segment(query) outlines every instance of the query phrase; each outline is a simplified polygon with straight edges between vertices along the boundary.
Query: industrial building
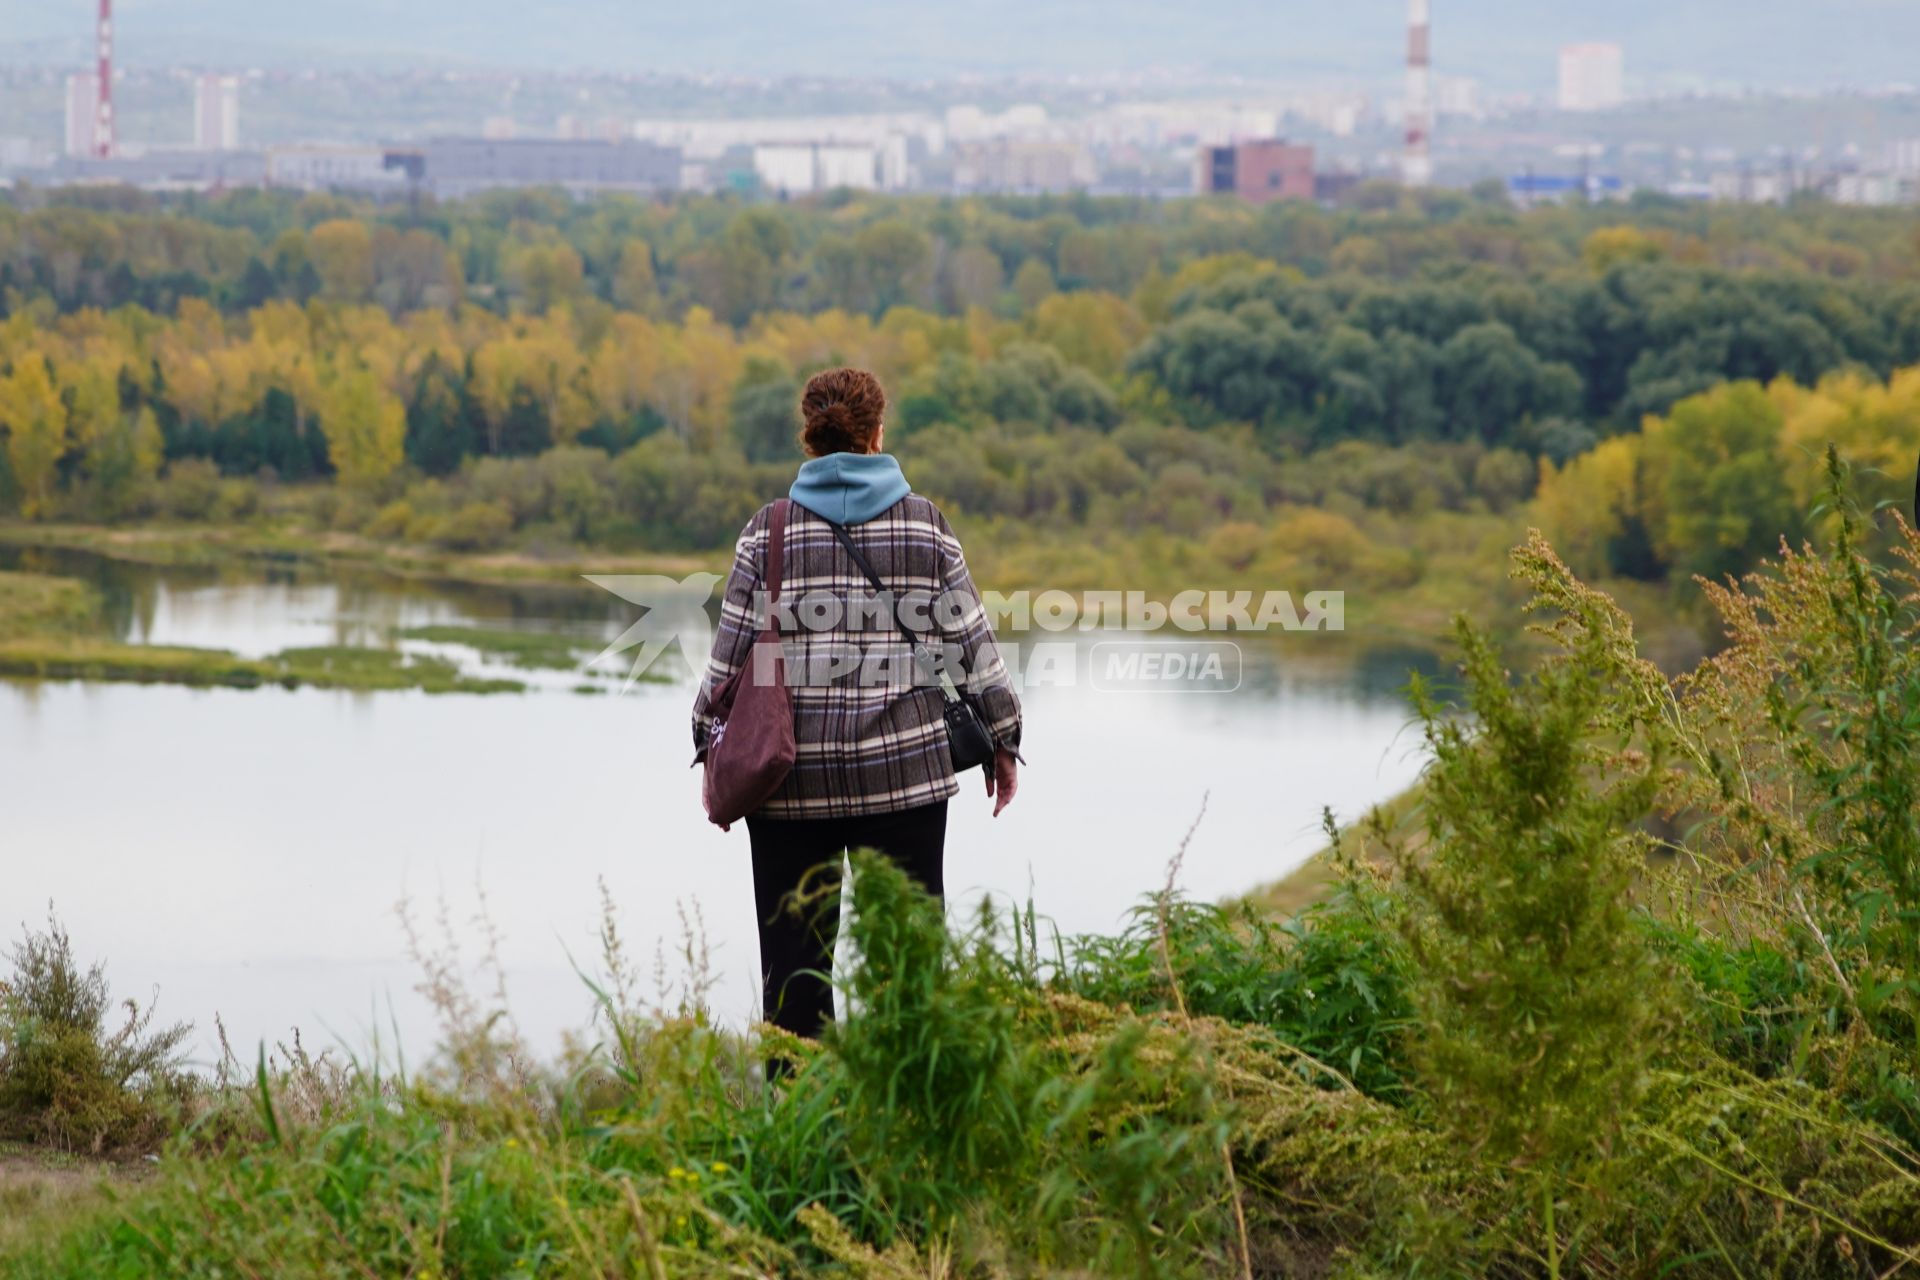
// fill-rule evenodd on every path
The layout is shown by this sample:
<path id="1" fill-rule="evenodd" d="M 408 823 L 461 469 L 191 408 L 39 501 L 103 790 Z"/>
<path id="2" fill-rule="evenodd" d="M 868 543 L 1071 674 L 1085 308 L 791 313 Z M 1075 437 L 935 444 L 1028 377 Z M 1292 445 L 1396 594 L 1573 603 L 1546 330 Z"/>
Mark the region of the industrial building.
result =
<path id="1" fill-rule="evenodd" d="M 316 146 L 275 147 L 268 152 L 266 178 L 269 185 L 307 190 L 397 190 L 403 186 L 407 176 L 403 168 L 389 163 L 387 148 L 376 146 Z"/>
<path id="2" fill-rule="evenodd" d="M 842 188 L 858 190 L 903 189 L 908 183 L 907 138 L 894 134 L 881 145 L 818 142 L 762 144 L 753 148 L 753 168 L 763 188 L 782 195 L 805 195 Z"/>
<path id="3" fill-rule="evenodd" d="M 212 191 L 241 186 L 262 186 L 267 176 L 267 156 L 263 152 L 180 149 L 154 149 L 136 153 L 124 149 L 109 157 L 70 155 L 59 158 L 42 179 L 50 185 L 81 184 L 121 184 L 154 191 Z"/>
<path id="4" fill-rule="evenodd" d="M 1313 200 L 1316 195 L 1313 147 L 1274 139 L 1237 142 L 1229 145 L 1201 147 L 1198 156 L 1198 190 L 1203 194 L 1233 195 L 1255 204 L 1288 199 Z"/>
<path id="5" fill-rule="evenodd" d="M 1629 193 L 1619 176 L 1589 173 L 1576 175 L 1543 174 L 1528 172 L 1508 177 L 1506 184 L 1508 196 L 1519 207 L 1529 207 L 1550 203 L 1565 203 L 1577 198 L 1591 202 L 1621 198 Z"/>
<path id="6" fill-rule="evenodd" d="M 647 142 L 568 139 L 514 139 L 449 137 L 432 140 L 416 147 L 388 149 L 389 163 L 416 177 L 422 189 L 445 199 L 498 188 L 558 187 L 577 194 L 605 191 L 652 193 L 676 190 L 681 185 L 681 151 Z"/>

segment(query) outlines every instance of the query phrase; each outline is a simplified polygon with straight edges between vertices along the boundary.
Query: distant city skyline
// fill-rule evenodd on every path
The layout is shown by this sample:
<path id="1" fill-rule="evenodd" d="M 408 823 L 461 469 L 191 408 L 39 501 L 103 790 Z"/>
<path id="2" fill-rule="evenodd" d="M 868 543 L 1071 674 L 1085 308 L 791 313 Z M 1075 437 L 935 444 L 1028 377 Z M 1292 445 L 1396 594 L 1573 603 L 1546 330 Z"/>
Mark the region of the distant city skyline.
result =
<path id="1" fill-rule="evenodd" d="M 873 0 L 847 0 L 833 27 L 773 17 L 729 51 L 746 59 L 783 34 L 783 75 L 701 73 L 673 67 L 763 0 L 713 0 L 702 17 L 602 13 L 606 0 L 560 0 L 541 11 L 548 27 L 566 28 L 569 13 L 604 40 L 603 62 L 644 22 L 682 32 L 650 45 L 656 65 L 631 71 L 438 66 L 248 67 L 216 60 L 240 35 L 202 39 L 182 62 L 148 60 L 238 0 L 56 0 L 38 17 L 86 18 L 104 40 L 94 63 L 6 62 L 0 40 L 0 180 L 128 183 L 162 191 L 254 184 L 453 196 L 499 187 L 554 186 L 574 193 L 720 191 L 782 199 L 839 190 L 1180 195 L 1199 190 L 1250 200 L 1336 200 L 1367 176 L 1417 187 L 1503 181 L 1517 200 L 1614 197 L 1645 188 L 1688 198 L 1778 202 L 1812 190 L 1849 203 L 1920 203 L 1909 151 L 1920 142 L 1920 91 L 1856 84 L 1836 90 L 1663 91 L 1661 60 L 1725 56 L 1759 30 L 1711 31 L 1696 45 L 1652 40 L 1677 15 L 1695 24 L 1725 0 L 1661 9 L 1650 0 L 1621 0 L 1601 17 L 1611 36 L 1546 42 L 1594 19 L 1526 11 L 1519 0 L 1373 0 L 1349 13 L 1314 12 L 1275 41 L 1274 9 L 1223 0 L 1174 19 L 1142 0 L 1107 0 L 1096 22 L 1081 1 L 1033 4 L 1000 23 L 1035 60 L 1050 40 L 1073 56 L 1042 71 L 897 77 L 860 47 L 881 38 L 957 65 L 1006 0 L 882 14 Z M 236 30 L 310 50 L 336 47 L 297 31 L 316 21 L 390 41 L 423 40 L 451 0 L 423 0 L 377 18 L 370 0 L 339 0 L 319 14 L 280 9 Z M 1125 50 L 1157 32 L 1164 57 L 1208 48 L 1234 19 L 1239 48 L 1271 55 L 1251 72 L 1126 70 Z M 1875 0 L 1837 0 L 1824 15 L 1825 40 L 1796 50 L 1796 66 L 1812 69 L 1845 48 L 1848 17 L 1870 18 L 1882 43 L 1914 19 Z M 439 56 L 525 26 L 519 12 L 432 39 Z M 1517 50 L 1502 82 L 1470 59 L 1498 46 Z M 1790 8 L 1790 0 L 1745 0 L 1747 17 Z M 1093 49 L 1113 56 L 1098 73 L 1070 70 Z M 1504 5 L 1515 21 L 1499 33 L 1475 29 Z M 483 19 L 498 0 L 465 0 L 464 15 Z M 184 19 L 162 35 L 144 24 L 163 13 Z M 1364 60 L 1384 74 L 1333 75 Z M 1403 26 L 1376 29 L 1389 4 Z M 821 40 L 835 42 L 830 60 L 812 57 Z M 108 77 L 107 31 L 118 54 Z M 530 57 L 554 46 L 530 37 Z"/>
<path id="2" fill-rule="evenodd" d="M 122 66 L 195 65 L 221 70 L 252 66 L 482 67 L 680 73 L 695 71 L 836 78 L 989 75 L 1080 76 L 1147 71 L 1222 72 L 1296 81 L 1361 83 L 1378 89 L 1399 77 L 1404 49 L 1405 6 L 1397 0 L 1330 7 L 1299 0 L 1221 0 L 1175 8 L 1143 0 L 983 0 L 905 10 L 884 0 L 845 0 L 828 21 L 771 0 L 714 0 L 697 7 L 634 6 L 610 0 L 559 0 L 534 10 L 506 0 L 333 0 L 327 5 L 272 4 L 254 0 L 122 0 L 117 21 Z M 1440 1 L 1432 18 L 1435 73 L 1477 77 L 1498 91 L 1552 92 L 1561 45 L 1615 43 L 1626 49 L 1630 93 L 1713 86 L 1791 89 L 1881 86 L 1915 80 L 1909 51 L 1920 44 L 1920 6 L 1896 0 L 1834 0 L 1814 7 L 1799 0 L 1620 0 L 1604 8 L 1539 6 L 1519 0 Z M 89 0 L 0 0 L 0 62 L 82 69 L 91 47 Z"/>

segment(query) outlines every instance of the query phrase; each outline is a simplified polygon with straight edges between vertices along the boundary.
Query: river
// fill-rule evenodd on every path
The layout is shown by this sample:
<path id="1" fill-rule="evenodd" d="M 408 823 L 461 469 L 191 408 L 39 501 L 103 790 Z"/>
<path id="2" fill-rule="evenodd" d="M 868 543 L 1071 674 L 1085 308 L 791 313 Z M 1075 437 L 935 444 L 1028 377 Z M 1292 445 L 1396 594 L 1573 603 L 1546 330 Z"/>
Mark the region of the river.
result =
<path id="1" fill-rule="evenodd" d="M 404 898 L 431 935 L 443 908 L 471 966 L 483 949 L 482 896 L 520 1031 L 544 1049 L 588 1022 L 592 1001 L 573 966 L 594 967 L 602 882 L 628 939 L 678 981 L 683 918 L 692 921 L 710 956 L 710 1003 L 717 1019 L 738 1026 L 754 1011 L 756 950 L 745 830 L 722 833 L 704 822 L 688 741 L 689 683 L 639 683 L 623 694 L 579 695 L 577 673 L 545 672 L 525 694 L 239 690 L 74 682 L 0 682 L 0 925 L 41 924 L 51 902 L 83 958 L 104 960 L 117 994 L 158 997 L 161 1020 L 192 1019 L 196 1057 L 212 1057 L 216 1013 L 243 1057 L 300 1029 L 306 1045 L 391 1053 L 396 1038 L 415 1061 L 436 1039 L 395 908 Z M 1412 657 L 1384 657 L 1336 670 L 1292 659 L 1285 640 L 1246 649 L 1231 693 L 1157 693 L 1060 684 L 1026 689 L 1028 763 L 1015 804 L 995 820 L 975 773 L 951 808 L 947 878 L 956 914 L 985 894 L 1035 906 L 1064 933 L 1111 930 L 1166 877 L 1169 860 L 1205 805 L 1181 865 L 1178 884 L 1193 897 L 1213 900 L 1283 876 L 1319 847 L 1322 806 L 1345 818 L 1404 788 L 1418 771 L 1417 738 L 1398 690 Z M 395 639 L 396 630 L 435 624 L 561 632 L 595 645 L 617 635 L 639 611 L 589 584 L 513 588 L 427 583 L 313 564 L 248 561 L 216 569 L 137 566 L 82 553 L 0 552 L 0 564 L 82 575 L 103 587 L 113 630 L 131 642 L 212 646 L 256 657 L 303 644 L 412 645 L 488 674 L 527 676 L 461 647 Z"/>

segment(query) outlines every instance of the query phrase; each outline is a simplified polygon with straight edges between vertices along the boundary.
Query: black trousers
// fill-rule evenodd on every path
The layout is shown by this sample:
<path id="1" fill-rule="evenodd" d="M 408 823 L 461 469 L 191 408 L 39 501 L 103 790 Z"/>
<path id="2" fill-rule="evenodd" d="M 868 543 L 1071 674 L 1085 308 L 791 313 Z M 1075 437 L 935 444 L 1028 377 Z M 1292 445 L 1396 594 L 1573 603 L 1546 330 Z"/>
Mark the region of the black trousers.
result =
<path id="1" fill-rule="evenodd" d="M 763 982 L 763 1016 L 781 1028 L 814 1039 L 834 1018 L 833 992 L 828 978 L 838 926 L 841 857 L 850 848 L 873 848 L 893 860 L 920 887 L 937 898 L 943 895 L 943 857 L 948 803 L 943 800 L 927 806 L 890 813 L 839 818 L 783 819 L 748 816 Z M 806 889 L 822 888 L 824 896 L 796 910 L 789 898 L 811 871 L 822 872 L 807 880 Z"/>

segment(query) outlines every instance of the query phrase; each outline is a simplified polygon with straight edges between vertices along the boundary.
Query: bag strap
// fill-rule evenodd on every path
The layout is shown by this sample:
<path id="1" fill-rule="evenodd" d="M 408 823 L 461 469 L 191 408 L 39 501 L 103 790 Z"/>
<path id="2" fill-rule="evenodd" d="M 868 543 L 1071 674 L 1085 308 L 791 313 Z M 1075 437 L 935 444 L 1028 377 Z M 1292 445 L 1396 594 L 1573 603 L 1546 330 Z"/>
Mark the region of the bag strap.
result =
<path id="1" fill-rule="evenodd" d="M 826 522 L 837 540 L 866 578 L 877 595 L 888 597 L 889 609 L 896 626 L 916 655 L 924 641 L 909 628 L 899 614 L 897 603 L 891 599 L 887 589 L 865 556 L 853 541 L 846 526 L 840 523 L 828 520 Z M 944 680 L 938 685 L 946 702 L 951 703 L 964 700 L 966 693 L 950 688 Z"/>
<path id="2" fill-rule="evenodd" d="M 826 521 L 837 540 L 866 578 L 877 595 L 887 595 L 887 589 L 865 556 L 853 541 L 845 525 L 831 521 Z M 890 600 L 889 605 L 896 625 L 909 644 L 917 648 L 921 642 L 920 637 L 908 628 L 898 614 L 897 606 Z"/>
<path id="3" fill-rule="evenodd" d="M 769 605 L 777 603 L 783 584 L 785 534 L 790 500 L 782 497 L 770 505 L 767 529 L 766 562 L 763 573 Z"/>
<path id="4" fill-rule="evenodd" d="M 963 704 L 973 707 L 981 725 L 998 750 L 1004 750 L 1022 763 L 1026 763 L 1018 751 L 1004 746 L 985 715 L 976 704 L 971 690 L 953 685 L 949 678 L 944 677 L 938 686 L 948 707 Z M 887 589 L 865 556 L 852 540 L 845 525 L 822 518 L 827 523 L 842 547 L 860 570 L 878 595 L 887 596 Z M 897 604 L 889 599 L 890 609 L 897 627 L 916 654 L 921 643 L 920 638 L 905 625 L 898 612 Z"/>

